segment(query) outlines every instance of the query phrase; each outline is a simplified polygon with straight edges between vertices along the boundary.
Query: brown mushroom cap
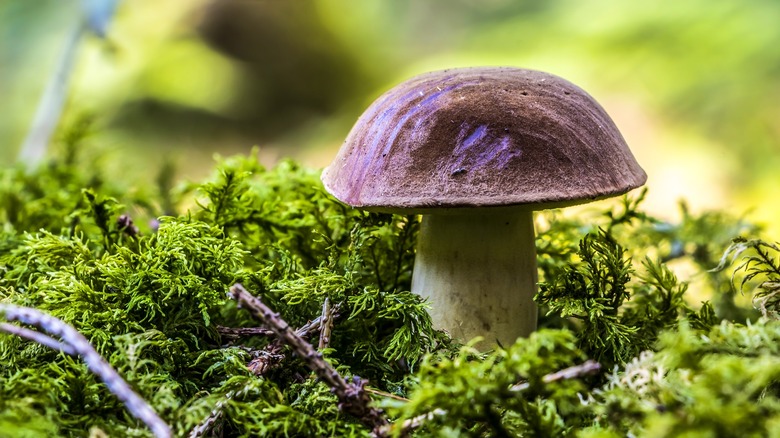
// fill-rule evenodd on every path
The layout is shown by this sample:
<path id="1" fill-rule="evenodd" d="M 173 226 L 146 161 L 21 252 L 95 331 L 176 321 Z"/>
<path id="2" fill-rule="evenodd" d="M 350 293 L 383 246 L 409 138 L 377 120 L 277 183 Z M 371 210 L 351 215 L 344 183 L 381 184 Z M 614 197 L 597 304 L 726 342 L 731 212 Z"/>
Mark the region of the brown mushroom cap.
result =
<path id="1" fill-rule="evenodd" d="M 601 106 L 583 90 L 563 79 L 543 72 L 513 68 L 490 67 L 443 70 L 420 75 L 398 85 L 377 99 L 363 114 L 352 129 L 338 155 L 322 176 L 326 189 L 343 202 L 354 207 L 388 212 L 409 211 L 424 213 L 440 208 L 451 209 L 482 207 L 519 206 L 534 210 L 575 204 L 622 194 L 645 183 L 646 175 L 634 158 L 617 128 Z"/>

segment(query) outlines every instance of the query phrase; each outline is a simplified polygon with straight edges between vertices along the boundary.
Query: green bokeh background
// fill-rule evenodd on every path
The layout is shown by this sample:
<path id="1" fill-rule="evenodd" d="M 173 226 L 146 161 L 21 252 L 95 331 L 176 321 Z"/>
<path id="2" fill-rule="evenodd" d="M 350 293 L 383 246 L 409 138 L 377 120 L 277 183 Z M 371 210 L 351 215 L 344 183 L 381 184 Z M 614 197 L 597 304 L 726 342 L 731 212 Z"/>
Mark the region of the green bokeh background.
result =
<path id="1" fill-rule="evenodd" d="M 770 233 L 780 237 L 779 203 L 775 202 L 780 154 L 780 3 L 776 0 L 660 0 L 649 2 L 604 0 L 126 0 L 119 5 L 105 40 L 90 36 L 83 40 L 61 126 L 89 117 L 93 127 L 86 141 L 129 176 L 152 177 L 165 160 L 174 160 L 181 176 L 199 178 L 213 165 L 213 154 L 245 153 L 257 144 L 266 165 L 288 155 L 317 168 L 327 164 L 361 111 L 384 90 L 413 75 L 434 69 L 478 65 L 511 65 L 548 71 L 563 76 L 590 92 L 613 117 L 649 176 L 648 206 L 656 215 L 675 217 L 679 199 L 685 198 L 693 209 L 721 208 L 768 224 Z M 76 0 L 0 0 L 0 165 L 12 164 L 29 126 L 39 98 L 70 30 L 81 18 L 83 2 Z"/>

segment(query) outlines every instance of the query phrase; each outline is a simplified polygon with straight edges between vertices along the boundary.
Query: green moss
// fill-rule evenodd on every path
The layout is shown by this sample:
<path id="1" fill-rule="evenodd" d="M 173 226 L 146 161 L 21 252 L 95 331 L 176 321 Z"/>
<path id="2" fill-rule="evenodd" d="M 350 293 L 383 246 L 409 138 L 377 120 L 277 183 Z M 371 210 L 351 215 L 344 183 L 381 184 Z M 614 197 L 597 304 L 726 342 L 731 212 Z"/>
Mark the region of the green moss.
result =
<path id="1" fill-rule="evenodd" d="M 370 436 L 370 432 L 359 420 L 339 411 L 337 398 L 285 347 L 267 347 L 275 341 L 270 336 L 226 337 L 220 327 L 253 327 L 258 324 L 228 299 L 227 289 L 239 281 L 295 328 L 319 317 L 326 299 L 338 308 L 325 357 L 345 376 L 368 379 L 377 403 L 384 407 L 399 436 L 402 422 L 432 414 L 409 432 L 414 436 L 746 436 L 767 436 L 780 422 L 778 391 L 780 326 L 777 321 L 778 248 L 758 240 L 735 240 L 732 249 L 721 257 L 733 238 L 742 233 L 755 234 L 757 228 L 719 211 L 694 215 L 683 206 L 680 222 L 666 223 L 642 211 L 643 193 L 572 218 L 555 211 L 541 213 L 537 243 L 542 284 L 538 296 L 543 330 L 493 352 L 483 353 L 458 345 L 432 327 L 424 301 L 409 292 L 419 218 L 363 213 L 338 203 L 323 190 L 317 172 L 288 161 L 266 170 L 252 156 L 221 160 L 212 178 L 202 184 L 172 185 L 169 177 L 160 178 L 160 188 L 142 187 L 102 177 L 98 166 L 72 152 L 31 174 L 20 169 L 0 169 L 0 302 L 36 307 L 76 327 L 182 437 L 195 428 L 225 436 Z M 151 436 L 79 359 L 0 333 L 0 431 L 11 436 L 86 436 L 99 430 L 111 436 Z M 705 279 L 694 294 L 709 297 L 708 303 L 692 302 L 690 286 L 676 277 L 667 262 L 686 261 Z M 271 351 L 282 365 L 257 376 L 246 365 Z M 550 375 L 596 359 L 602 371 L 550 379 Z M 732 282 L 758 301 L 761 312 L 738 305 Z M 721 258 L 739 267 L 714 271 Z"/>

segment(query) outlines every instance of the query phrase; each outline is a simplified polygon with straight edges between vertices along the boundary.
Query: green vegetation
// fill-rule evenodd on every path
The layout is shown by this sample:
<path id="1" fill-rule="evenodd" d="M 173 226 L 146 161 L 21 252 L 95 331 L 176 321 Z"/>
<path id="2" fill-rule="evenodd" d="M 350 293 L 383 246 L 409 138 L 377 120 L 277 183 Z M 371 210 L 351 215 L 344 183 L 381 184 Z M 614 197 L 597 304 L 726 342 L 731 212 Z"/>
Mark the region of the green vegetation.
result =
<path id="1" fill-rule="evenodd" d="M 409 291 L 418 218 L 364 213 L 339 204 L 322 189 L 317 172 L 287 161 L 265 170 L 253 156 L 221 160 L 213 177 L 204 183 L 172 186 L 169 169 L 160 176 L 159 187 L 141 187 L 108 177 L 90 158 L 76 154 L 75 139 L 61 158 L 30 174 L 19 168 L 0 170 L 0 303 L 36 308 L 75 326 L 172 428 L 177 436 L 370 436 L 372 430 L 340 407 L 336 396 L 325 382 L 315 379 L 304 361 L 228 297 L 228 289 L 238 281 L 295 329 L 325 314 L 333 318 L 330 340 L 319 350 L 348 382 L 368 381 L 368 392 L 393 425 L 378 432 L 391 436 L 537 436 L 541 437 L 694 436 L 771 436 L 780 427 L 780 351 L 779 248 L 756 238 L 756 227 L 720 212 L 691 213 L 683 206 L 679 223 L 666 223 L 641 211 L 645 191 L 570 218 L 556 211 L 539 213 L 538 232 L 540 331 L 487 354 L 456 343 L 433 329 L 423 301 Z M 0 334 L 0 435 L 19 437 L 56 436 L 152 436 L 145 426 L 132 418 L 114 395 L 77 358 L 7 334 Z M 679 265 L 695 271 L 695 287 L 679 280 L 671 269 Z M 320 328 L 317 324 L 303 335 L 317 348 Z"/>

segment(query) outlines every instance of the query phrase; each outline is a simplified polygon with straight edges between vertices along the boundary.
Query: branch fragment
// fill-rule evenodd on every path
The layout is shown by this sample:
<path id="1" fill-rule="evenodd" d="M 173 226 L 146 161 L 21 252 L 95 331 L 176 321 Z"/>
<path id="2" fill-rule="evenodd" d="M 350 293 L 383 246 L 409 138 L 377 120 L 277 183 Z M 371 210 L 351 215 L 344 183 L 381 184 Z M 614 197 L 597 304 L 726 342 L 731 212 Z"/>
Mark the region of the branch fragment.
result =
<path id="1" fill-rule="evenodd" d="M 47 347 L 54 350 L 60 351 L 68 355 L 74 356 L 77 355 L 76 350 L 71 347 L 71 346 L 61 342 L 43 333 L 22 327 L 7 323 L 0 323 L 0 331 L 26 339 Z"/>
<path id="2" fill-rule="evenodd" d="M 280 366 L 285 357 L 282 351 L 282 345 L 275 340 L 263 349 L 252 353 L 255 357 L 246 365 L 250 372 L 257 376 L 261 376 L 275 368 Z"/>
<path id="3" fill-rule="evenodd" d="M 427 422 L 432 420 L 438 416 L 443 416 L 447 415 L 447 411 L 437 408 L 429 412 L 413 417 L 405 421 L 399 425 L 387 426 L 380 432 L 384 435 L 379 436 L 393 436 L 393 429 L 400 428 L 400 436 L 406 436 L 409 432 L 422 426 Z"/>
<path id="4" fill-rule="evenodd" d="M 262 327 L 227 327 L 218 325 L 217 330 L 222 337 L 232 340 L 243 337 L 260 336 L 274 336 L 275 334 L 272 330 Z M 320 328 L 322 319 L 322 317 L 318 317 L 308 322 L 295 331 L 300 337 L 306 337 L 313 331 Z M 331 306 L 331 317 L 334 318 L 338 316 L 337 312 L 339 305 Z"/>
<path id="5" fill-rule="evenodd" d="M 329 298 L 326 297 L 323 304 L 322 314 L 320 318 L 320 328 L 319 326 L 320 333 L 318 349 L 321 350 L 328 348 L 330 342 L 330 338 L 333 321 L 333 311 L 331 307 Z"/>
<path id="6" fill-rule="evenodd" d="M 108 388 L 126 407 L 131 414 L 149 427 L 157 438 L 168 438 L 172 436 L 170 428 L 156 413 L 143 398 L 136 394 L 130 386 L 90 344 L 88 340 L 74 328 L 59 319 L 32 308 L 18 306 L 7 304 L 0 304 L 0 312 L 7 321 L 15 321 L 33 326 L 51 335 L 58 337 L 63 341 L 59 342 L 43 333 L 6 324 L 0 325 L 0 330 L 37 342 L 70 355 L 80 356 L 87 365 L 88 369 L 105 383 Z"/>
<path id="7" fill-rule="evenodd" d="M 542 381 L 545 383 L 551 383 L 559 381 L 577 378 L 586 375 L 596 374 L 601 368 L 601 364 L 593 360 L 587 360 L 581 364 L 563 369 L 553 373 L 548 374 L 542 377 Z M 530 386 L 528 382 L 524 382 L 511 386 L 510 390 L 514 392 L 520 392 L 529 388 Z"/>
<path id="8" fill-rule="evenodd" d="M 275 334 L 271 330 L 259 327 L 227 327 L 218 325 L 216 328 L 221 337 L 226 339 L 235 340 L 243 337 L 260 336 L 272 336 Z"/>
<path id="9" fill-rule="evenodd" d="M 230 289 L 231 296 L 238 302 L 239 306 L 246 308 L 255 317 L 275 333 L 281 341 L 288 345 L 303 359 L 306 364 L 317 376 L 321 380 L 330 386 L 332 392 L 339 398 L 339 409 L 345 411 L 359 419 L 377 434 L 382 437 L 380 429 L 388 424 L 381 410 L 369 405 L 371 400 L 364 387 L 368 382 L 354 375 L 352 381 L 348 383 L 328 362 L 323 359 L 322 354 L 318 352 L 283 320 L 278 313 L 275 313 L 260 300 L 252 295 L 240 284 L 235 284 Z"/>
<path id="10" fill-rule="evenodd" d="M 249 362 L 247 366 L 252 373 L 258 376 L 263 375 L 282 364 L 284 357 L 281 340 L 277 339 L 270 343 L 261 351 L 251 353 L 257 357 Z M 295 331 L 297 335 L 303 338 L 307 338 L 312 332 L 320 328 L 322 319 L 321 316 L 310 321 Z M 251 331 L 258 335 L 274 335 L 274 332 L 266 328 L 250 328 L 246 331 Z M 339 304 L 331 306 L 331 319 L 338 317 Z"/>
<path id="11" fill-rule="evenodd" d="M 213 430 L 215 423 L 220 420 L 224 413 L 224 408 L 231 399 L 242 397 L 247 391 L 248 387 L 246 387 L 241 390 L 228 392 L 222 399 L 217 402 L 208 417 L 207 417 L 199 424 L 193 428 L 187 436 L 187 438 L 198 438 L 204 436 Z M 212 436 L 220 436 L 220 434 L 212 433 Z"/>

